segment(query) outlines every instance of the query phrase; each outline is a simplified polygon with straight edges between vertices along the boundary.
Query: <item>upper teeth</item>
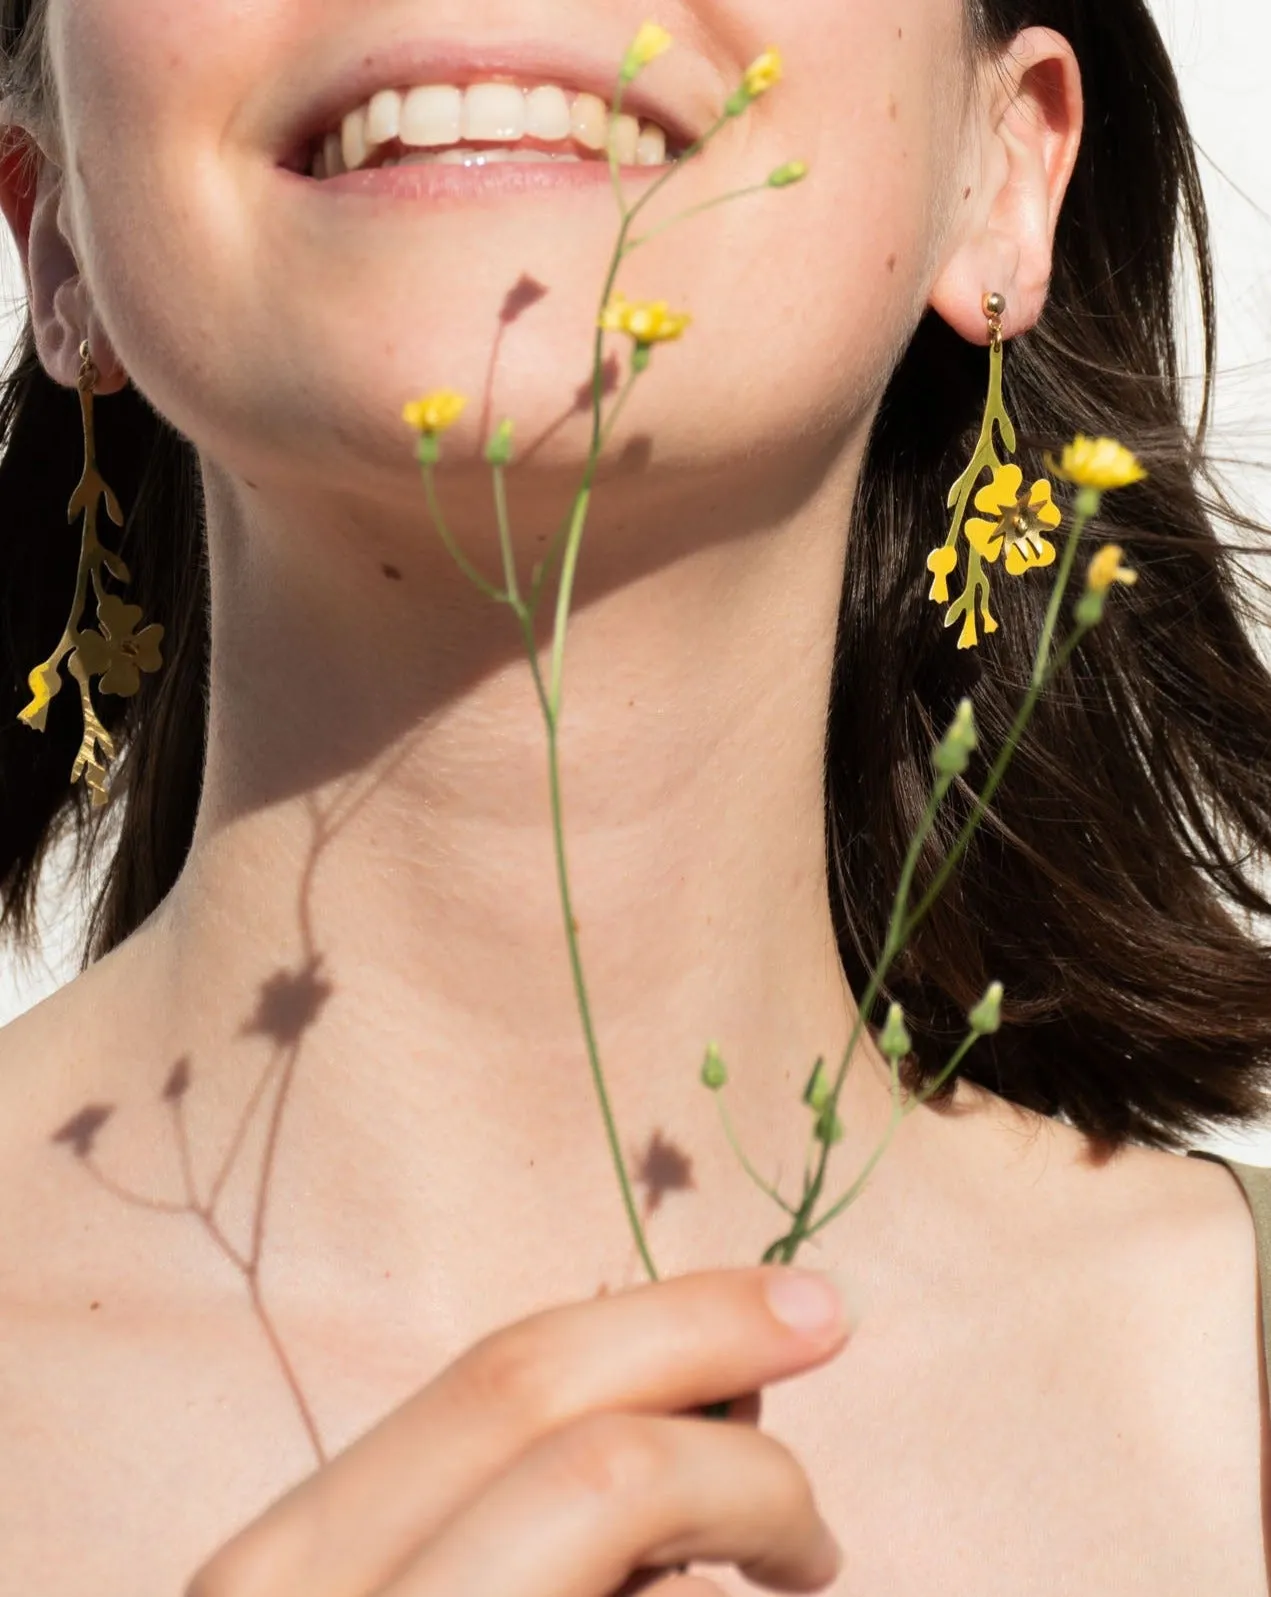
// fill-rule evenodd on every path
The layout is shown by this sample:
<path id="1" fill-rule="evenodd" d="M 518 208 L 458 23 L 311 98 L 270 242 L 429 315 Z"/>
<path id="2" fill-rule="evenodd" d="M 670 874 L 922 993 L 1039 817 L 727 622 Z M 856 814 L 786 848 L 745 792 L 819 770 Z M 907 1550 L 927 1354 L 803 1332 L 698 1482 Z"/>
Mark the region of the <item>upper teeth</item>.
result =
<path id="1" fill-rule="evenodd" d="M 552 84 L 526 90 L 514 84 L 491 82 L 462 87 L 434 84 L 401 91 L 386 88 L 343 118 L 340 130 L 328 133 L 315 155 L 311 174 L 320 179 L 363 168 L 384 145 L 396 140 L 405 147 L 433 149 L 471 141 L 514 143 L 524 138 L 561 145 L 570 140 L 596 153 L 605 148 L 612 113 L 603 99 L 591 93 L 571 94 Z M 666 161 L 667 136 L 661 126 L 624 113 L 614 119 L 613 137 L 616 156 L 622 164 L 659 165 Z"/>

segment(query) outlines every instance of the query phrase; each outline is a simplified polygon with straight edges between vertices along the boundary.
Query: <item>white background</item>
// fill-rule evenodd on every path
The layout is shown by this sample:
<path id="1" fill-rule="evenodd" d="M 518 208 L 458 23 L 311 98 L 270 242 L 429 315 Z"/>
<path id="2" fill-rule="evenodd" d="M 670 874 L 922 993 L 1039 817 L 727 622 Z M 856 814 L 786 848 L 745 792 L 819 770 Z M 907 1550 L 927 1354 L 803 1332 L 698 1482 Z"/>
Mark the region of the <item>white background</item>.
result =
<path id="1" fill-rule="evenodd" d="M 1271 58 L 1271 0 L 1153 0 L 1153 6 L 1179 71 L 1198 143 L 1213 217 L 1220 307 L 1220 368 L 1217 451 L 1223 457 L 1271 464 L 1271 438 L 1264 418 L 1271 414 L 1271 136 L 1268 132 L 1266 64 Z M 39 999 L 73 974 L 82 915 L 74 888 L 50 901 L 43 957 L 24 963 L 0 949 L 0 1025 Z M 6 228 L 0 228 L 0 348 L 10 349 L 17 330 L 14 296 L 22 284 Z M 1271 476 L 1246 467 L 1232 473 L 1231 483 L 1239 498 L 1271 520 Z M 1228 1135 L 1210 1140 L 1212 1149 L 1271 1165 L 1271 1126 L 1241 1138 Z"/>

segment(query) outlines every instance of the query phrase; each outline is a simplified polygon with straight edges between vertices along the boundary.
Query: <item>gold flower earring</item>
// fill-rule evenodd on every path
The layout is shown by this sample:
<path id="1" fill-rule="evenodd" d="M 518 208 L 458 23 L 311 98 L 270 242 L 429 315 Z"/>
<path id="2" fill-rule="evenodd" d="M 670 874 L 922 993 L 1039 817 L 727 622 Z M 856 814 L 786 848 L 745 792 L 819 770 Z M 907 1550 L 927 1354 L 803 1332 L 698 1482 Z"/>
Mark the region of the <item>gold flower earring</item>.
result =
<path id="1" fill-rule="evenodd" d="M 139 691 L 142 672 L 156 672 L 163 663 L 159 647 L 165 628 L 155 623 L 136 633 L 143 608 L 127 603 L 103 587 L 103 570 L 123 584 L 131 579 L 124 561 L 100 542 L 97 534 L 98 502 L 104 499 L 110 520 L 122 527 L 124 518 L 115 494 L 102 478 L 96 463 L 93 405 L 95 383 L 100 375 L 86 341 L 80 345 L 81 365 L 77 383 L 83 422 L 85 465 L 68 509 L 68 523 L 83 512 L 83 533 L 75 594 L 68 625 L 52 655 L 28 675 L 33 698 L 18 717 L 34 730 L 45 731 L 48 706 L 64 684 L 59 667 L 68 654 L 67 669 L 79 685 L 85 731 L 71 774 L 72 783 L 85 778 L 94 808 L 107 803 L 106 762 L 116 754 L 115 742 L 99 720 L 93 702 L 91 677 L 99 676 L 101 692 L 130 698 Z M 87 606 L 90 582 L 95 596 L 97 629 L 80 630 Z"/>
<path id="2" fill-rule="evenodd" d="M 1008 306 L 1000 292 L 984 296 L 983 308 L 989 327 L 989 389 L 978 442 L 970 464 L 950 490 L 948 502 L 954 513 L 947 540 L 929 555 L 926 566 L 933 576 L 929 599 L 949 606 L 944 625 L 951 626 L 962 619 L 959 649 L 977 646 L 977 607 L 986 636 L 996 631 L 999 625 L 989 609 L 990 585 L 985 566 L 995 563 L 1005 550 L 1005 569 L 1013 577 L 1054 563 L 1057 551 L 1045 534 L 1061 525 L 1062 515 L 1054 502 L 1051 484 L 1044 477 L 1025 490 L 1022 469 L 999 458 L 995 430 L 1007 455 L 1016 450 L 1016 433 L 1003 399 L 1003 351 L 1002 320 Z M 956 600 L 950 601 L 948 582 L 959 563 L 959 539 L 964 527 L 969 547 L 966 585 Z M 992 480 L 975 495 L 975 507 L 991 519 L 967 518 L 972 494 L 985 471 L 992 471 Z"/>

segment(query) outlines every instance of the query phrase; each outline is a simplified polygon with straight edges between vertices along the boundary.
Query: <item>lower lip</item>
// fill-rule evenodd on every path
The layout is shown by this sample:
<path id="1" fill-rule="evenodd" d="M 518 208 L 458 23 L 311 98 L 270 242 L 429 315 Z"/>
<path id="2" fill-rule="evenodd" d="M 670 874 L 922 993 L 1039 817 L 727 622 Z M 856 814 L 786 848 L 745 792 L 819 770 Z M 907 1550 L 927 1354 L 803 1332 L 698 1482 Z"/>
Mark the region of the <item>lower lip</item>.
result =
<path id="1" fill-rule="evenodd" d="M 285 174 L 307 184 L 315 194 L 340 197 L 418 201 L 441 200 L 474 200 L 550 190 L 582 190 L 611 185 L 610 166 L 605 160 L 575 162 L 497 163 L 485 166 L 466 166 L 431 164 L 367 169 L 319 181 L 292 171 Z M 634 186 L 665 174 L 671 162 L 660 166 L 623 166 L 618 169 L 624 185 Z"/>

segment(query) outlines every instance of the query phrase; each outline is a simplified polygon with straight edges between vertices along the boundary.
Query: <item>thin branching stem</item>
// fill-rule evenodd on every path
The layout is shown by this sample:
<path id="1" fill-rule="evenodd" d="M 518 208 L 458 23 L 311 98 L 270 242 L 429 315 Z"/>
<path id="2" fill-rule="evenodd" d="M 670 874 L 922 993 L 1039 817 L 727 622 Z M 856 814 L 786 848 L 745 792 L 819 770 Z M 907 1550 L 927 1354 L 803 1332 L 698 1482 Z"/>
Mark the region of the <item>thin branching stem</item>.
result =
<path id="1" fill-rule="evenodd" d="M 793 1218 L 796 1212 L 780 1195 L 776 1188 L 765 1181 L 755 1169 L 742 1148 L 734 1130 L 724 1097 L 724 1093 L 722 1089 L 716 1092 L 721 1119 L 726 1136 L 744 1170 L 762 1191 L 789 1215 Z"/>
<path id="2" fill-rule="evenodd" d="M 893 965 L 944 890 L 967 849 L 1003 779 L 1043 692 L 1069 659 L 1090 628 L 1079 623 L 1052 658 L 1054 639 L 1080 542 L 1091 513 L 1085 506 L 1079 506 L 1067 539 L 1036 650 L 1029 689 L 964 826 L 918 906 L 910 913 L 908 900 L 921 851 L 930 835 L 947 780 L 938 779 L 922 823 L 911 842 L 893 903 L 884 949 L 867 983 L 829 1103 L 835 1107 L 851 1061 Z M 790 1233 L 773 1243 L 770 1252 L 780 1249 L 785 1262 L 792 1262 L 799 1245 L 813 1232 L 808 1222 L 822 1191 L 830 1149 L 829 1141 L 822 1144 L 818 1167 Z M 877 1150 L 862 1174 L 830 1213 L 838 1214 L 854 1198 L 882 1155 Z M 885 1149 L 898 1123 L 893 1089 L 893 1116 L 880 1148 Z M 960 1065 L 972 1043 L 966 1042 L 955 1057 Z"/>
<path id="3" fill-rule="evenodd" d="M 630 252 L 682 222 L 731 201 L 766 191 L 772 186 L 766 182 L 737 189 L 700 203 L 667 219 L 653 227 L 647 232 L 629 240 L 626 249 Z"/>
<path id="4" fill-rule="evenodd" d="M 979 1037 L 979 1033 L 973 1031 L 967 1036 L 938 1076 L 902 1108 L 897 1109 L 896 1080 L 896 1067 L 893 1061 L 893 1108 L 886 1132 L 870 1161 L 845 1194 L 813 1224 L 805 1232 L 804 1239 L 810 1239 L 856 1199 L 868 1178 L 886 1151 L 904 1118 L 928 1099 L 962 1064 Z"/>
<path id="5" fill-rule="evenodd" d="M 1064 599 L 1069 585 L 1078 548 L 1090 515 L 1078 512 L 1069 531 L 1035 657 L 1029 688 L 992 768 L 954 844 L 915 909 L 902 922 L 903 941 L 908 942 L 946 888 L 998 790 L 1043 692 L 1074 652 L 1090 628 L 1079 623 L 1052 661 L 1051 652 Z"/>
<path id="6" fill-rule="evenodd" d="M 499 603 L 505 603 L 509 600 L 507 594 L 497 589 L 469 560 L 451 534 L 441 509 L 434 479 L 434 467 L 426 463 L 422 466 L 423 482 L 430 513 L 445 546 L 465 576 L 486 596 Z"/>

